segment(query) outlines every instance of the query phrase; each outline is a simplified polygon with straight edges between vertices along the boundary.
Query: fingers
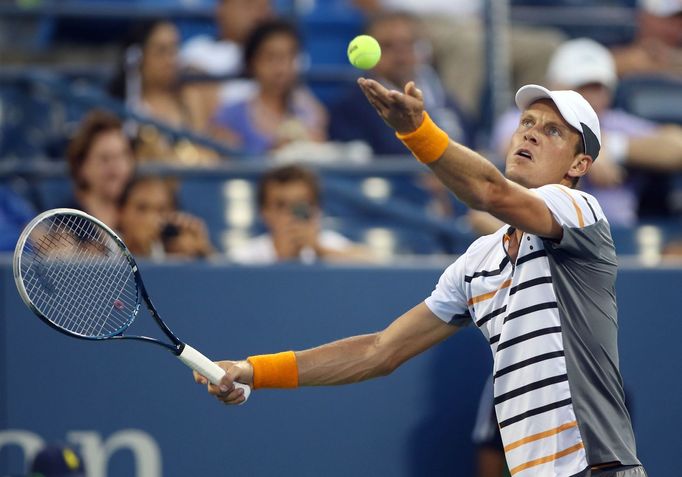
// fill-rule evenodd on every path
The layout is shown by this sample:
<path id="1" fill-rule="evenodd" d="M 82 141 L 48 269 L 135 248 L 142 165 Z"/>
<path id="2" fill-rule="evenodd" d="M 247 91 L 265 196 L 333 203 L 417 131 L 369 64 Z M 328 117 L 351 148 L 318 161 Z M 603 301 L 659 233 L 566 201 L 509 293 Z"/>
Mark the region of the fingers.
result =
<path id="1" fill-rule="evenodd" d="M 412 81 L 411 81 L 406 84 L 404 89 L 405 95 L 411 96 L 420 101 L 423 101 L 423 94 L 421 90 L 417 88 L 414 82 Z"/>
<path id="2" fill-rule="evenodd" d="M 215 396 L 220 401 L 226 404 L 242 404 L 245 400 L 244 391 L 242 388 L 238 388 L 234 385 L 234 381 L 230 375 L 230 373 L 226 373 L 219 385 L 208 384 L 207 388 L 209 393 Z"/>
<path id="3" fill-rule="evenodd" d="M 246 401 L 244 389 L 235 386 L 235 378 L 251 384 L 252 376 L 250 369 L 245 369 L 235 362 L 229 361 L 222 361 L 216 363 L 226 371 L 225 375 L 217 385 L 210 383 L 206 377 L 195 371 L 193 373 L 194 379 L 198 384 L 206 385 L 208 393 L 214 396 L 221 402 L 232 405 L 235 404 L 240 404 Z"/>
<path id="4" fill-rule="evenodd" d="M 387 114 L 389 110 L 389 107 L 385 99 L 374 91 L 370 86 L 370 80 L 364 80 L 360 79 L 358 83 L 361 89 L 369 102 L 375 109 L 379 114 L 383 116 Z"/>
<path id="5" fill-rule="evenodd" d="M 195 371 L 193 371 L 193 375 L 195 382 L 199 384 L 204 385 L 208 384 L 208 380 L 206 377 Z"/>

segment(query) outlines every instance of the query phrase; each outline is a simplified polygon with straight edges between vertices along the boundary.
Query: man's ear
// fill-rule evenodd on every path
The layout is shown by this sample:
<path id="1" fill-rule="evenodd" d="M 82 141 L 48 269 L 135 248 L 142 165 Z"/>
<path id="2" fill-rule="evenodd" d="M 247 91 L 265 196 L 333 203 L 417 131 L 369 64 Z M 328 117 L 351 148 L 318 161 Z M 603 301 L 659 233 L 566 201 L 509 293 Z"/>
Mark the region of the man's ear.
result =
<path id="1" fill-rule="evenodd" d="M 569 177 L 574 178 L 581 177 L 587 174 L 592 166 L 593 160 L 590 155 L 584 154 L 579 154 L 575 156 L 575 157 L 567 174 Z"/>

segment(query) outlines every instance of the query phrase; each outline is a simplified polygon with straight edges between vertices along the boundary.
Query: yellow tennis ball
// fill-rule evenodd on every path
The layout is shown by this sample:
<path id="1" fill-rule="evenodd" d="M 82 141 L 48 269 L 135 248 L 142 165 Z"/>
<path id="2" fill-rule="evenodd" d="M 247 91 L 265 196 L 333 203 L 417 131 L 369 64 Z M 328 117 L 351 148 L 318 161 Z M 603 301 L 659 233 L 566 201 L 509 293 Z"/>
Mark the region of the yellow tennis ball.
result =
<path id="1" fill-rule="evenodd" d="M 381 57 L 381 49 L 379 44 L 376 39 L 368 35 L 359 35 L 352 40 L 349 44 L 347 53 L 350 63 L 354 66 L 361 69 L 371 69 L 378 63 Z"/>

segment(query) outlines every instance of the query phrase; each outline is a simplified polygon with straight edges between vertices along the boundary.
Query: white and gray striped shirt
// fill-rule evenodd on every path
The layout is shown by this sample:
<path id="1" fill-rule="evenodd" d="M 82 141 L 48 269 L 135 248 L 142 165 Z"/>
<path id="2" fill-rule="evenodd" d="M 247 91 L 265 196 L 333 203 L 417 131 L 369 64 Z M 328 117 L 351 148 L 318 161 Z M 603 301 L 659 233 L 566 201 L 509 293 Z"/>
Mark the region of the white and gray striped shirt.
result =
<path id="1" fill-rule="evenodd" d="M 638 464 L 629 416 L 624 404 L 616 341 L 617 321 L 615 298 L 616 256 L 608 224 L 597 201 L 588 194 L 553 183 L 534 190 L 543 200 L 565 232 L 559 243 L 528 234 L 522 235 L 516 262 L 511 264 L 506 245 L 514 229 L 507 226 L 474 242 L 466 252 L 444 272 L 426 304 L 439 318 L 455 325 L 475 324 L 488 340 L 494 357 L 494 403 L 508 465 L 513 476 L 572 476 L 595 464 L 618 461 L 626 465 Z"/>

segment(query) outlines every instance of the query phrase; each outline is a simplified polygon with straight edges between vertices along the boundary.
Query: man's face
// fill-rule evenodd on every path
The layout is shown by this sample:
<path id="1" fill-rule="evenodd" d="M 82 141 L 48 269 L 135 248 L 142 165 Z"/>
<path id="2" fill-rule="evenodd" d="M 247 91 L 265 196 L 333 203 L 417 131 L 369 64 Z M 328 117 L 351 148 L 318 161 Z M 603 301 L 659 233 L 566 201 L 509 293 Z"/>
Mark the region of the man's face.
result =
<path id="1" fill-rule="evenodd" d="M 577 144 L 580 140 L 580 134 L 564 120 L 552 100 L 540 100 L 529 106 L 522 114 L 519 125 L 512 138 L 510 146 L 506 159 L 506 173 L 507 178 L 528 188 L 533 188 L 552 183 L 563 183 L 570 186 L 571 179 L 568 175 L 572 165 L 582 157 L 587 157 L 576 153 Z"/>
<path id="2" fill-rule="evenodd" d="M 282 229 L 293 220 L 306 220 L 296 215 L 296 210 L 303 210 L 307 209 L 310 213 L 310 218 L 315 220 L 319 215 L 319 207 L 315 200 L 314 194 L 308 184 L 303 181 L 294 181 L 286 183 L 279 183 L 273 182 L 266 186 L 264 201 L 261 212 L 264 221 L 271 233 L 275 234 Z"/>
<path id="3" fill-rule="evenodd" d="M 373 26 L 369 34 L 375 37 L 381 46 L 382 56 L 374 71 L 377 75 L 385 78 L 401 88 L 414 77 L 417 64 L 416 44 L 418 39 L 416 25 L 408 19 L 394 18 L 379 22 Z"/>

